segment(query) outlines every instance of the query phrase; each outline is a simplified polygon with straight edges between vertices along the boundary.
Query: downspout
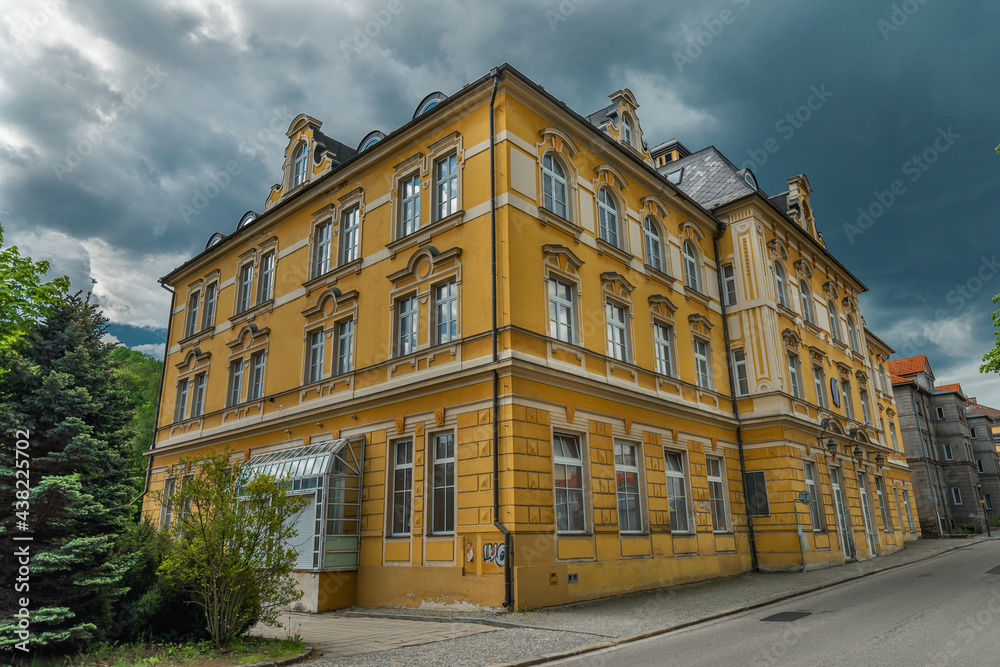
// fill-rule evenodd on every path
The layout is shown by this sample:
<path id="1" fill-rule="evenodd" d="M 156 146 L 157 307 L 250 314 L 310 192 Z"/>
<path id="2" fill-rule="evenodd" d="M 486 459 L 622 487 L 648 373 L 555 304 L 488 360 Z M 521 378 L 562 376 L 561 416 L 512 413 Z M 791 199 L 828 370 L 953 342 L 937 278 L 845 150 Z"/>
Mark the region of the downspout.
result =
<path id="1" fill-rule="evenodd" d="M 161 374 L 160 390 L 158 394 L 156 408 L 154 425 L 153 440 L 150 444 L 150 451 L 155 447 L 155 441 L 158 425 L 165 378 L 166 366 L 165 362 L 166 356 L 166 346 L 169 345 L 170 337 L 170 331 L 172 322 L 175 297 L 175 292 L 167 286 L 161 280 L 160 286 L 171 294 L 170 313 L 168 317 L 168 324 L 165 344 L 163 372 Z M 147 494 L 150 482 L 153 457 L 149 455 L 144 490 L 129 505 L 133 506 L 138 502 Z"/>
<path id="2" fill-rule="evenodd" d="M 499 359 L 498 345 L 497 290 L 497 233 L 496 220 L 494 108 L 500 74 L 498 68 L 493 68 L 490 73 L 493 78 L 493 85 L 489 107 L 490 160 L 490 219 L 491 241 L 492 337 L 492 419 L 493 507 L 493 525 L 503 534 L 505 554 L 504 565 L 504 589 L 505 595 L 503 607 L 512 610 L 512 586 L 513 536 L 500 520 L 499 500 L 499 374 L 497 366 Z"/>
<path id="3" fill-rule="evenodd" d="M 747 509 L 748 533 L 752 570 L 757 572 L 759 567 L 752 516 L 749 511 L 749 505 L 746 492 L 746 466 L 739 414 L 738 410 L 733 361 L 730 349 L 730 339 L 724 286 L 722 276 L 720 254 L 718 244 L 722 237 L 726 227 L 725 223 L 720 223 L 719 233 L 714 237 L 713 242 L 721 307 L 725 348 L 733 414 L 736 422 L 736 437 L 739 455 L 740 468 L 744 491 L 745 505 Z"/>
<path id="4" fill-rule="evenodd" d="M 911 391 L 911 398 L 914 410 L 914 414 L 917 424 L 917 429 L 921 442 L 925 465 L 927 470 L 928 481 L 931 485 L 932 497 L 933 495 L 935 513 L 939 531 L 939 536 L 944 534 L 939 508 L 938 492 L 937 490 L 938 486 L 934 482 L 931 469 L 929 463 L 929 451 L 923 436 L 920 415 L 915 397 L 916 393 L 915 389 Z M 913 501 L 916 502 L 916 497 Z"/>

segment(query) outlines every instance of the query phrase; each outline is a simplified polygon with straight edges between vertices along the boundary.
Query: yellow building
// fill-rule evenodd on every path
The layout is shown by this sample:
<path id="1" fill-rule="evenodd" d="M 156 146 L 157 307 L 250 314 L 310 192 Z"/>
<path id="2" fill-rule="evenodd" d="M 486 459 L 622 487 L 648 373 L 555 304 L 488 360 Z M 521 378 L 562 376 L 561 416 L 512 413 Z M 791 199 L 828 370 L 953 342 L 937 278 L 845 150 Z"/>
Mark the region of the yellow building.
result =
<path id="1" fill-rule="evenodd" d="M 174 292 L 164 385 L 148 490 L 169 492 L 184 481 L 179 459 L 226 446 L 256 468 L 291 476 L 292 491 L 315 501 L 297 518 L 298 577 L 305 609 L 320 610 L 345 606 L 470 604 L 536 607 L 766 568 L 827 565 L 895 550 L 916 533 L 901 526 L 907 511 L 891 500 L 910 483 L 905 461 L 884 439 L 893 398 L 876 370 L 890 350 L 864 331 L 856 297 L 865 287 L 825 250 L 808 205 L 808 182 L 797 176 L 786 195 L 770 199 L 714 149 L 691 154 L 677 142 L 647 150 L 631 91 L 613 93 L 610 106 L 585 119 L 506 64 L 449 97 L 435 92 L 420 103 L 411 121 L 390 133 L 371 132 L 355 151 L 322 133 L 319 121 L 302 114 L 291 123 L 282 181 L 273 187 L 262 214 L 247 213 L 232 234 L 214 234 L 204 251 L 161 280 Z M 144 510 L 163 525 L 173 508 L 152 495 Z M 833 337 L 826 319 L 828 301 L 841 327 Z"/>

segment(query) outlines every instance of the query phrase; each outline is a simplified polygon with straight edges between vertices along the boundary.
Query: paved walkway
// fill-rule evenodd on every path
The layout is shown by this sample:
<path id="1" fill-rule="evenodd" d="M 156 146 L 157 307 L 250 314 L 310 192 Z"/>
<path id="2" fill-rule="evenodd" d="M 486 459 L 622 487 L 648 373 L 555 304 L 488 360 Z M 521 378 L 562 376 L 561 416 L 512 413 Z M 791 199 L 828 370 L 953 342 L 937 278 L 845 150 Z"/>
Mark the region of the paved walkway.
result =
<path id="1" fill-rule="evenodd" d="M 967 539 L 915 540 L 894 554 L 872 560 L 804 572 L 755 573 L 545 609 L 510 613 L 498 609 L 472 612 L 448 612 L 407 608 L 386 608 L 318 614 L 290 614 L 290 633 L 298 632 L 308 644 L 318 647 L 325 655 L 306 664 L 316 667 L 386 665 L 448 665 L 533 664 L 537 659 L 575 652 L 595 644 L 626 641 L 769 603 L 901 565 L 926 559 L 959 548 L 984 548 L 985 537 Z M 358 621 L 369 621 L 369 626 L 350 625 Z"/>

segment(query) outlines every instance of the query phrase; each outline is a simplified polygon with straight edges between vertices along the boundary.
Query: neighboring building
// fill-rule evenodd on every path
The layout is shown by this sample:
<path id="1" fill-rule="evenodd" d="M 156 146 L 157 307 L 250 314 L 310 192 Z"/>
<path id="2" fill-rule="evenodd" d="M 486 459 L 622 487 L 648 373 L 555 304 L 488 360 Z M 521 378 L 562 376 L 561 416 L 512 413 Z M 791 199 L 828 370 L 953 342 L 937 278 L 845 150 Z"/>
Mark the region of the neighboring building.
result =
<path id="1" fill-rule="evenodd" d="M 184 481 L 180 458 L 227 446 L 253 468 L 291 476 L 292 490 L 315 501 L 297 518 L 298 578 L 305 608 L 464 603 L 537 607 L 743 572 L 752 568 L 789 569 L 801 564 L 796 519 L 802 523 L 806 564 L 822 566 L 893 551 L 918 534 L 908 511 L 909 469 L 895 444 L 894 403 L 880 366 L 891 350 L 865 330 L 856 298 L 865 287 L 827 251 L 813 221 L 805 176 L 790 179 L 790 192 L 771 199 L 713 148 L 692 155 L 678 142 L 647 151 L 631 91 L 616 91 L 609 107 L 585 119 L 506 64 L 451 96 L 435 93 L 422 100 L 410 122 L 388 134 L 370 132 L 354 151 L 322 133 L 319 121 L 302 114 L 291 123 L 282 181 L 273 187 L 262 214 L 247 213 L 231 234 L 213 234 L 204 251 L 161 279 L 173 291 L 166 367 L 148 488 L 166 493 Z M 145 511 L 163 525 L 173 511 L 154 494 Z"/>
<path id="2" fill-rule="evenodd" d="M 996 527 L 1000 512 L 1000 508 L 995 508 L 994 503 L 1000 502 L 1000 455 L 997 448 L 997 441 L 1000 437 L 1000 410 L 979 403 L 975 397 L 968 397 L 966 403 L 966 412 L 980 483 L 984 508 L 992 526 Z M 959 384 L 936 388 L 939 389 L 953 389 L 963 393 Z"/>
<path id="3" fill-rule="evenodd" d="M 980 482 L 966 408 L 966 398 L 958 385 L 934 386 L 934 374 L 925 354 L 889 362 L 892 384 L 898 400 L 897 405 L 902 436 L 916 494 L 916 501 L 922 531 L 926 536 L 959 532 L 961 525 L 983 526 L 983 516 L 979 504 Z M 984 443 L 986 439 L 985 424 L 982 428 Z"/>
<path id="4" fill-rule="evenodd" d="M 967 412 L 978 414 L 983 414 L 993 419 L 996 424 L 991 427 L 990 435 L 999 452 L 1000 450 L 1000 410 L 979 403 L 976 397 L 968 397 Z"/>

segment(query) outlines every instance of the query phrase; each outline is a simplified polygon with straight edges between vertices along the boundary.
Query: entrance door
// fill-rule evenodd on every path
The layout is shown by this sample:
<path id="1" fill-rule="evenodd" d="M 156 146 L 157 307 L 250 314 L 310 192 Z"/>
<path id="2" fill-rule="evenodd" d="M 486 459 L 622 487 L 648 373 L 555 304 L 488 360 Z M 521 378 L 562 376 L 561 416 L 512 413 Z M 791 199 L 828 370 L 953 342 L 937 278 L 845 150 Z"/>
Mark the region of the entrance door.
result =
<path id="1" fill-rule="evenodd" d="M 866 534 L 870 555 L 876 555 L 877 545 L 877 537 L 874 531 L 874 522 L 871 513 L 867 490 L 867 482 L 864 473 L 858 473 L 858 483 Z"/>
<path id="2" fill-rule="evenodd" d="M 856 559 L 856 552 L 854 546 L 850 519 L 843 496 L 840 479 L 840 469 L 833 467 L 830 468 L 837 520 L 842 548 L 844 554 L 845 560 L 851 560 Z"/>

